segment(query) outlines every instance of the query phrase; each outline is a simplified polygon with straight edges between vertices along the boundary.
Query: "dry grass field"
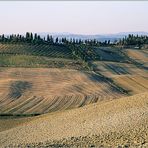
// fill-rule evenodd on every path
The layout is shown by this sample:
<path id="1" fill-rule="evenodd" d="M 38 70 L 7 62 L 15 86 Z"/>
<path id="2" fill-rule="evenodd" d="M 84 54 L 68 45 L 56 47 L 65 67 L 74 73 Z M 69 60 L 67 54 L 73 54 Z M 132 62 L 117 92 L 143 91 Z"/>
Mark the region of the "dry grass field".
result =
<path id="1" fill-rule="evenodd" d="M 147 77 L 147 69 L 142 69 L 137 67 L 136 65 L 127 63 L 112 62 L 100 61 L 96 61 L 92 63 L 95 65 L 95 71 L 97 71 L 103 75 L 113 78 L 111 77 L 116 77 L 120 76 L 119 77 L 123 75 L 125 76 L 128 75 L 135 75 L 145 77 Z"/>
<path id="2" fill-rule="evenodd" d="M 140 50 L 134 49 L 126 49 L 125 51 L 129 57 L 137 61 L 138 62 L 139 62 L 143 64 L 148 63 L 148 50 L 144 49 L 139 51 Z"/>
<path id="3" fill-rule="evenodd" d="M 90 72 L 81 72 L 76 70 L 60 69 L 30 68 L 1 68 L 0 73 L 1 77 L 0 78 L 0 114 L 28 114 L 39 113 L 39 114 L 56 111 L 68 109 L 75 108 L 79 107 L 102 100 L 106 100 L 113 99 L 120 97 L 124 95 L 110 84 L 102 78 Z"/>
<path id="4" fill-rule="evenodd" d="M 95 71 L 102 74 L 103 75 L 110 78 L 118 85 L 127 90 L 128 90 L 131 95 L 144 92 L 147 92 L 148 88 L 148 77 L 147 70 L 145 69 L 141 69 L 137 67 L 133 64 L 124 63 L 110 62 L 103 62 L 97 61 L 93 63 L 95 66 Z"/>
<path id="5" fill-rule="evenodd" d="M 139 50 L 135 49 L 123 49 L 119 51 L 118 50 L 120 49 L 114 50 L 116 49 L 113 50 L 116 54 L 111 53 L 113 52 L 107 52 L 112 50 L 110 48 L 103 48 L 102 50 L 96 49 L 100 54 L 101 57 L 106 57 L 110 56 L 110 58 L 108 58 L 108 60 L 103 59 L 94 61 L 93 63 L 95 72 L 110 78 L 111 79 L 119 86 L 123 88 L 128 91 L 130 95 L 139 94 L 137 93 L 147 92 L 148 88 L 148 76 L 147 72 L 148 58 L 148 53 L 146 49 Z M 120 56 L 123 58 L 116 58 L 115 56 L 119 57 Z M 103 51 L 104 53 L 101 52 Z"/>

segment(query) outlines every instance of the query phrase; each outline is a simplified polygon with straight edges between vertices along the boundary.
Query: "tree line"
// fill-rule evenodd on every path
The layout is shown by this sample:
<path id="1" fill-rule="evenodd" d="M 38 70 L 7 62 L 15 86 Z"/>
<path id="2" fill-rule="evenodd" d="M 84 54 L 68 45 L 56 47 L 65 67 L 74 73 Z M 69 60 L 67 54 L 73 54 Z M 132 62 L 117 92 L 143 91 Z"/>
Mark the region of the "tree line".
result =
<path id="1" fill-rule="evenodd" d="M 95 39 L 91 39 L 90 41 L 90 39 L 86 40 L 71 38 L 72 39 L 62 38 L 57 38 L 59 37 L 53 38 L 53 36 L 51 35 L 47 35 L 47 36 L 42 38 L 41 36 L 36 33 L 34 34 L 30 32 L 26 32 L 25 36 L 18 34 L 7 35 L 7 36 L 3 34 L 4 35 L 0 35 L 0 43 L 22 43 L 39 44 L 60 44 L 58 45 L 63 44 L 74 44 L 83 45 L 81 44 L 92 46 L 106 46 L 110 45 L 110 40 L 107 40 L 103 42 L 101 42 Z"/>
<path id="2" fill-rule="evenodd" d="M 97 46 L 106 46 L 117 45 L 135 45 L 140 46 L 144 44 L 148 44 L 148 36 L 137 36 L 139 35 L 134 36 L 133 34 L 129 34 L 128 36 L 121 39 L 115 43 L 111 43 L 110 40 L 106 40 L 102 42 L 95 39 L 89 39 L 85 40 L 72 38 L 71 39 L 63 38 L 57 38 L 59 37 L 53 38 L 53 36 L 51 35 L 47 35 L 47 36 L 42 38 L 41 36 L 36 33 L 34 34 L 30 32 L 26 32 L 26 34 L 24 36 L 19 34 L 14 34 L 6 36 L 7 35 L 0 35 L 0 43 L 22 43 L 39 44 L 76 44 L 80 45 Z"/>
<path id="3" fill-rule="evenodd" d="M 132 45 L 140 47 L 144 44 L 148 44 L 148 36 L 143 35 L 139 36 L 138 35 L 134 36 L 133 34 L 129 34 L 126 38 L 125 36 L 124 38 L 119 40 L 118 45 L 129 46 L 127 45 Z"/>

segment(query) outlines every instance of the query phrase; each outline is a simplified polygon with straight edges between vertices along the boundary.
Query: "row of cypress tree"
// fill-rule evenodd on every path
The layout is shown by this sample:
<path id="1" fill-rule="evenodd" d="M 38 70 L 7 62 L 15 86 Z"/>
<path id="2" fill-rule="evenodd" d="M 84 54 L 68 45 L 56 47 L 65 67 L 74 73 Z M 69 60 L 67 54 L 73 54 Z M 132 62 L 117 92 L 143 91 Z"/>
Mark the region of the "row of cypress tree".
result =
<path id="1" fill-rule="evenodd" d="M 90 40 L 86 40 L 71 38 L 70 39 L 64 38 L 54 38 L 50 35 L 47 35 L 47 36 L 43 38 L 39 35 L 37 33 L 33 34 L 33 33 L 26 32 L 25 36 L 18 34 L 7 35 L 7 36 L 3 34 L 4 35 L 0 35 L 0 42 L 3 43 L 23 43 L 40 44 L 60 44 L 58 45 L 63 44 L 83 44 L 92 46 L 96 45 L 95 46 L 99 45 L 101 46 L 110 45 L 110 40 L 107 41 L 107 40 L 103 42 L 98 41 L 95 39 Z"/>

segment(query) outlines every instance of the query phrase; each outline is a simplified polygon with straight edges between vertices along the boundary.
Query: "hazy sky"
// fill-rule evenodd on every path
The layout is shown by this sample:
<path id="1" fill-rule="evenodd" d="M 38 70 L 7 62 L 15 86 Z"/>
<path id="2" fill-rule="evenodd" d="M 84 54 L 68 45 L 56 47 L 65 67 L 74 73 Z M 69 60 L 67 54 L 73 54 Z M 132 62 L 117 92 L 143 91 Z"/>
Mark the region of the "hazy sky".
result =
<path id="1" fill-rule="evenodd" d="M 135 31 L 148 31 L 148 1 L 143 1 L 139 2 L 135 1 L 110 1 L 112 2 L 107 1 L 103 2 L 104 1 L 75 1 L 71 2 L 63 1 L 42 1 L 44 2 L 38 1 L 31 1 L 33 2 L 26 1 L 22 2 L 14 1 L 13 2 L 9 1 L 6 2 L 2 1 L 0 3 L 0 34 L 5 33 L 23 33 L 27 31 L 34 32 L 68 32 L 82 34 L 101 34 L 122 32 Z"/>

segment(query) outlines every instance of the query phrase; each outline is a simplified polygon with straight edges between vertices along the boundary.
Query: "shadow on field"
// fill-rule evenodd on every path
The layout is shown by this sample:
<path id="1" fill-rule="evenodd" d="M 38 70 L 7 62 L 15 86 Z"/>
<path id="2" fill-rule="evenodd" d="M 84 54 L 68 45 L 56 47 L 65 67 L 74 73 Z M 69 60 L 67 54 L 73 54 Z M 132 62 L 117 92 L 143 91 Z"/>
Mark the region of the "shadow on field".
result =
<path id="1" fill-rule="evenodd" d="M 108 84 L 109 89 L 113 92 L 119 93 L 122 94 L 127 94 L 128 95 L 130 91 L 128 90 L 126 90 L 118 85 L 110 78 L 106 77 L 102 75 L 102 77 L 100 74 L 100 76 L 96 74 L 92 74 L 88 76 L 90 80 L 92 80 L 94 82 L 104 83 Z"/>
<path id="2" fill-rule="evenodd" d="M 95 82 L 106 83 L 106 81 L 104 77 L 98 75 L 91 73 L 93 74 L 89 74 L 88 77 L 91 81 Z"/>
<path id="3" fill-rule="evenodd" d="M 107 70 L 108 68 L 109 71 L 113 71 L 111 72 L 119 75 L 127 74 L 131 74 L 129 70 L 129 68 L 125 67 L 127 68 L 124 67 L 112 64 L 109 64 L 105 66 Z"/>
<path id="4" fill-rule="evenodd" d="M 114 83 L 112 83 L 114 84 L 109 86 L 110 88 L 109 89 L 113 92 L 126 95 L 129 96 L 132 91 L 133 90 L 128 90 Z"/>
<path id="5" fill-rule="evenodd" d="M 23 93 L 28 90 L 32 87 L 32 84 L 26 81 L 15 81 L 11 83 L 10 88 L 10 94 L 9 92 L 8 96 L 13 99 L 17 99 L 22 96 Z"/>

